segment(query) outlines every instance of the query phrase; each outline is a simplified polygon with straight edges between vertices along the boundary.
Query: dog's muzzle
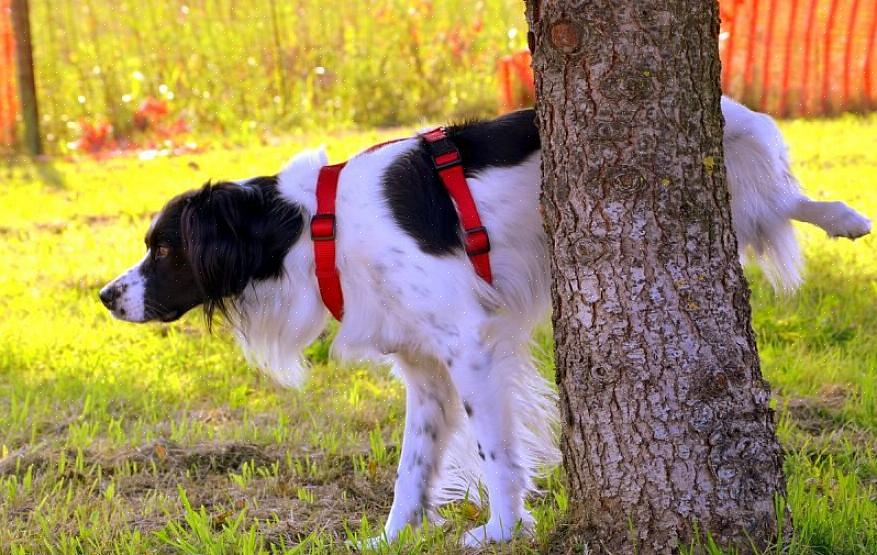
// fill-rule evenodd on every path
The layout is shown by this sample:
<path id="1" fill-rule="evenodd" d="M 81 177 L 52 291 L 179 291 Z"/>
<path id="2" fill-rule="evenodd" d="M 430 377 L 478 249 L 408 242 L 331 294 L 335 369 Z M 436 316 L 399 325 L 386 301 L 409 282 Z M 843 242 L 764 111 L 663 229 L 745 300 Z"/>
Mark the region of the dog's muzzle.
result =
<path id="1" fill-rule="evenodd" d="M 102 303 L 112 314 L 117 319 L 133 322 L 142 322 L 146 321 L 144 281 L 137 266 L 110 282 L 100 290 L 99 297 Z"/>

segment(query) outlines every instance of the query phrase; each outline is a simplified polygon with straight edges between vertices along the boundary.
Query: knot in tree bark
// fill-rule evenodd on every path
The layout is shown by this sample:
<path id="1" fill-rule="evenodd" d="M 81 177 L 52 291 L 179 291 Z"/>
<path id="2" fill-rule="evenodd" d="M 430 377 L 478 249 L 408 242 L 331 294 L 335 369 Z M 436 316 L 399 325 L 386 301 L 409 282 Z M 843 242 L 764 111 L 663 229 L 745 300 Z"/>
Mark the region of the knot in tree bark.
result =
<path id="1" fill-rule="evenodd" d="M 575 23 L 565 20 L 561 20 L 552 24 L 550 28 L 550 40 L 553 47 L 560 51 L 568 54 L 574 52 L 581 44 L 583 31 Z"/>

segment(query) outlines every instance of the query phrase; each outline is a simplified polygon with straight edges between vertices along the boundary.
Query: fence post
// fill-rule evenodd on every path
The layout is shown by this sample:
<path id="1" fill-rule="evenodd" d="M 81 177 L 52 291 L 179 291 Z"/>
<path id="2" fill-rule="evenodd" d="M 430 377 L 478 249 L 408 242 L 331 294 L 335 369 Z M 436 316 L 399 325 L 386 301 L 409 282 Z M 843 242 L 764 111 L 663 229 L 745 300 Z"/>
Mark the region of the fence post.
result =
<path id="1" fill-rule="evenodd" d="M 776 0 L 769 0 L 768 4 L 767 19 L 767 29 L 765 39 L 765 51 L 763 59 L 762 72 L 760 87 L 760 97 L 758 105 L 761 112 L 766 112 L 768 104 L 768 95 L 770 91 L 771 66 L 771 62 L 773 58 L 773 39 L 776 15 Z"/>
<path id="2" fill-rule="evenodd" d="M 791 0 L 789 18 L 785 38 L 785 46 L 779 100 L 779 106 L 776 113 L 782 117 L 787 117 L 789 113 L 786 106 L 788 101 L 790 77 L 790 70 L 793 51 L 792 48 L 795 41 L 795 28 L 798 0 Z"/>
<path id="3" fill-rule="evenodd" d="M 730 21 L 728 24 L 728 37 L 725 50 L 725 56 L 722 62 L 722 75 L 721 77 L 722 89 L 725 94 L 731 94 L 731 79 L 733 76 L 733 69 L 736 42 L 738 22 L 738 16 L 741 11 L 739 3 L 731 3 L 731 8 L 724 13 L 730 13 Z"/>
<path id="4" fill-rule="evenodd" d="M 875 106 L 875 98 L 873 92 L 872 83 L 874 53 L 877 42 L 877 9 L 872 14 L 871 24 L 869 30 L 865 55 L 864 62 L 864 90 L 866 106 L 868 108 Z"/>
<path id="5" fill-rule="evenodd" d="M 849 109 L 850 86 L 851 76 L 853 72 L 852 53 L 852 48 L 854 40 L 854 32 L 858 17 L 859 0 L 852 0 L 852 6 L 850 9 L 844 49 L 844 67 L 842 99 L 841 104 L 843 109 Z M 859 106 L 861 110 L 861 103 Z"/>
<path id="6" fill-rule="evenodd" d="M 755 51 L 756 37 L 759 8 L 759 0 L 752 0 L 751 7 L 749 14 L 749 25 L 746 40 L 746 45 L 745 58 L 743 70 L 743 79 L 744 87 L 740 99 L 745 103 L 751 103 L 754 98 L 753 85 L 754 57 Z"/>
<path id="7" fill-rule="evenodd" d="M 21 111 L 25 129 L 24 143 L 28 152 L 33 155 L 42 155 L 42 146 L 39 131 L 39 115 L 36 95 L 29 15 L 29 9 L 28 0 L 11 0 L 11 7 L 13 32 L 15 37 L 17 71 Z"/>
<path id="8" fill-rule="evenodd" d="M 822 115 L 827 115 L 832 113 L 837 103 L 833 103 L 830 95 L 832 50 L 831 49 L 835 22 L 838 9 L 838 0 L 831 0 L 829 7 L 825 31 L 823 35 L 823 42 L 822 87 L 821 91 L 822 97 Z"/>
<path id="9" fill-rule="evenodd" d="M 802 111 L 797 114 L 802 113 L 806 115 L 810 114 L 809 106 L 812 88 L 809 77 L 812 59 L 811 56 L 813 49 L 814 35 L 817 7 L 819 0 L 810 0 L 804 28 L 806 33 L 803 62 L 802 68 L 801 89 L 802 93 L 801 102 Z"/>

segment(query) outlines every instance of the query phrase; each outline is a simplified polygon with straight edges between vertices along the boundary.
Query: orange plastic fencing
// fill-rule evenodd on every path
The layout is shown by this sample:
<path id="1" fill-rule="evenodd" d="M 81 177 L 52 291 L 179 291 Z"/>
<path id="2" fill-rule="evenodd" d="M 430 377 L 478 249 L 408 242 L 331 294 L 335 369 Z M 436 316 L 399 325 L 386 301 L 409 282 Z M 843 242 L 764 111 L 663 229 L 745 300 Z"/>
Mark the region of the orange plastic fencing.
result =
<path id="1" fill-rule="evenodd" d="M 756 109 L 781 116 L 826 115 L 844 111 L 867 111 L 877 106 L 877 1 L 873 0 L 721 0 L 720 54 L 722 61 L 722 84 L 724 92 Z M 532 75 L 529 71 L 529 53 L 523 52 L 500 59 L 499 63 L 500 101 L 504 111 L 532 104 L 533 95 Z"/>
<path id="2" fill-rule="evenodd" d="M 529 51 L 521 51 L 511 55 L 502 57 L 498 63 L 498 79 L 500 86 L 500 96 L 501 110 L 505 112 L 532 105 L 535 100 L 535 92 L 534 77 L 531 64 L 531 56 Z"/>
<path id="3" fill-rule="evenodd" d="M 722 0 L 721 4 L 722 22 L 720 49 L 723 65 L 722 82 L 725 92 L 760 110 L 784 116 L 829 114 L 844 111 L 863 111 L 877 107 L 877 92 L 873 84 L 877 63 L 874 46 L 877 39 L 877 4 L 872 0 Z"/>
<path id="4" fill-rule="evenodd" d="M 17 105 L 14 87 L 14 44 L 11 21 L 10 0 L 0 0 L 0 146 L 9 146 L 14 142 Z"/>

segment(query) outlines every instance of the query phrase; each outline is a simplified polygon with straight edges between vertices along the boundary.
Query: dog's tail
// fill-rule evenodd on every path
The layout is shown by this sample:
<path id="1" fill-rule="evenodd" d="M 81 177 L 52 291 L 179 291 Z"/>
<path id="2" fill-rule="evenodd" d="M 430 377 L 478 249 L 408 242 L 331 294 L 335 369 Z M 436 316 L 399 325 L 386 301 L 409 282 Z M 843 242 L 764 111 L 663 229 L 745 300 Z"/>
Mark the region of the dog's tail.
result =
<path id="1" fill-rule="evenodd" d="M 751 251 L 775 290 L 792 291 L 801 284 L 802 257 L 790 218 L 803 196 L 798 183 L 790 171 L 787 148 L 779 130 L 771 117 L 753 111 L 723 96 L 722 108 L 725 119 L 724 154 L 731 199 L 732 218 L 742 259 Z"/>

